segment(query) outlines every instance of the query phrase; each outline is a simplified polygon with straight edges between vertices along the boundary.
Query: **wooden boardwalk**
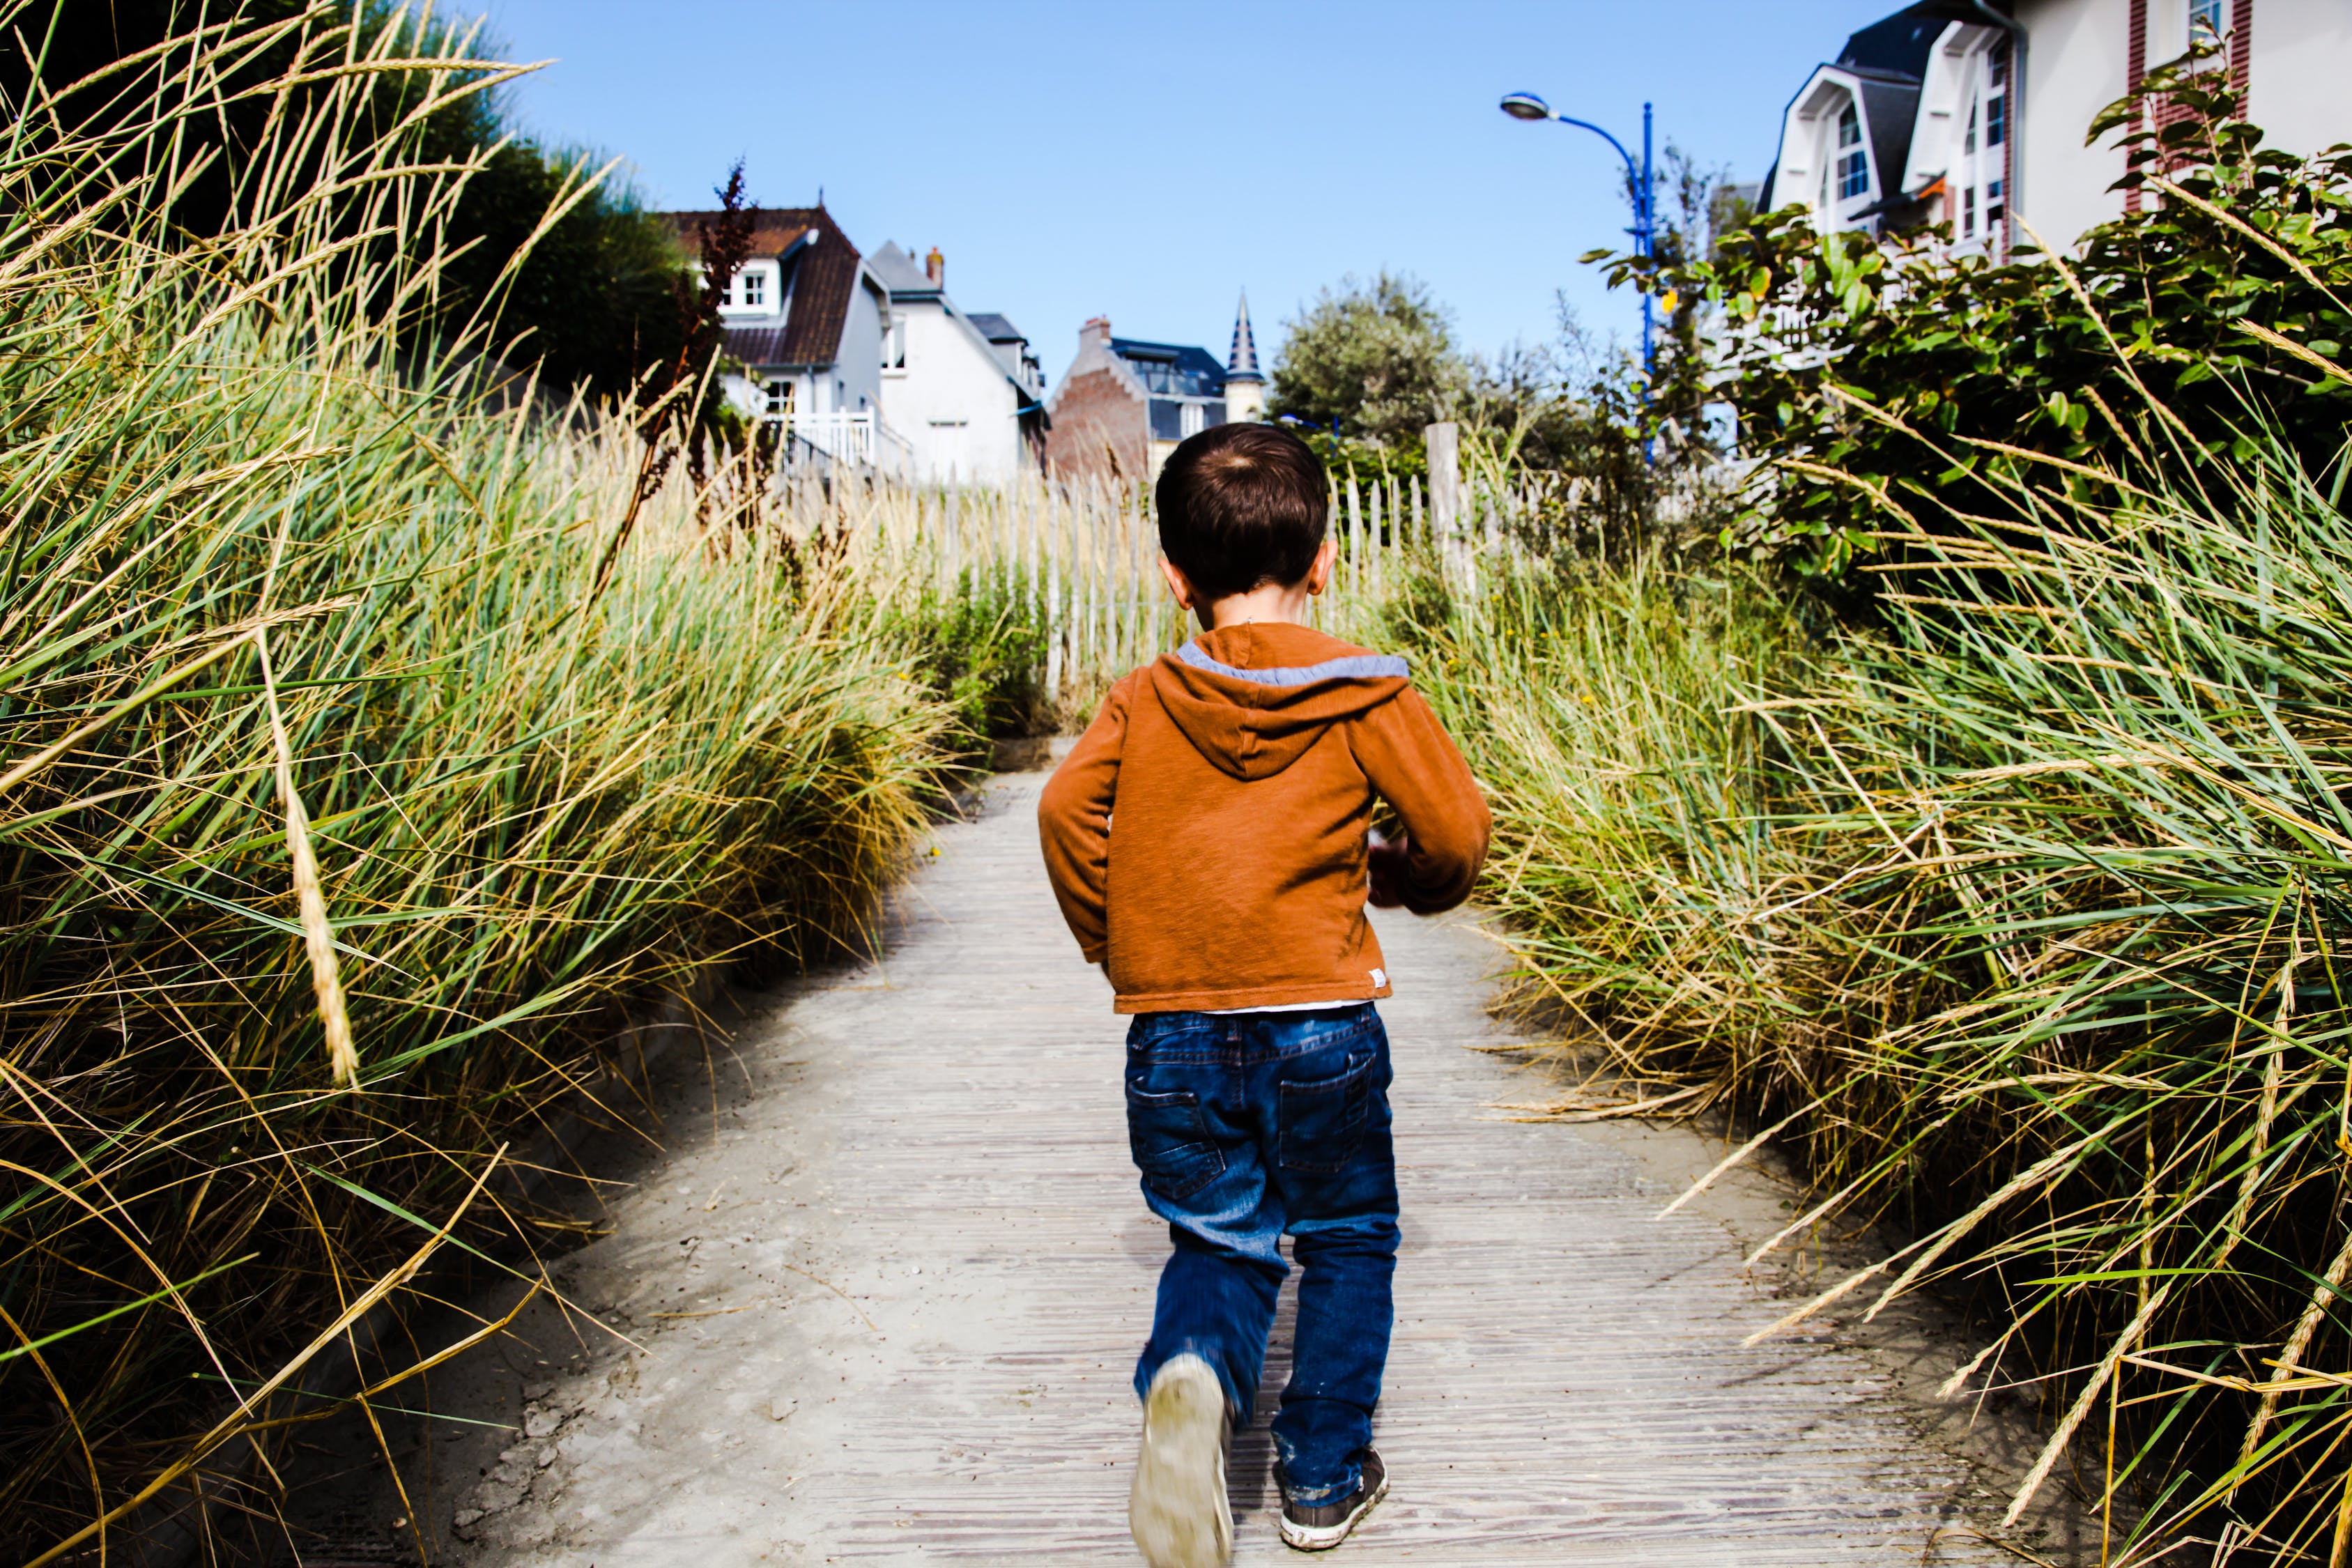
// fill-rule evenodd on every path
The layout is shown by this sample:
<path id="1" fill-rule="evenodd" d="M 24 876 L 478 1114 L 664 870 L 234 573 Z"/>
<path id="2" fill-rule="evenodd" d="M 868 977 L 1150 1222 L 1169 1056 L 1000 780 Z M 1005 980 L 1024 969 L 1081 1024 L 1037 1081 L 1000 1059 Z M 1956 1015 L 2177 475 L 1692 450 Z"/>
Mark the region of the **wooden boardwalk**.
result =
<path id="1" fill-rule="evenodd" d="M 587 1354 L 530 1391 L 532 1438 L 475 1492 L 468 1555 L 496 1564 L 1127 1563 L 1124 1502 L 1138 1421 L 1129 1379 L 1166 1241 L 1139 1198 L 1123 1140 L 1119 1020 L 1061 928 L 1037 858 L 1034 773 L 997 779 L 979 821 L 949 826 L 904 896 L 887 958 L 805 988 L 747 1031 L 720 1071 L 743 1087 L 699 1137 L 614 1209 L 617 1230 L 570 1263 L 563 1282 L 647 1349 Z M 1654 1220 L 1665 1195 L 1622 1149 L 1570 1128 L 1499 1123 L 1487 1106 L 1515 1090 L 1507 1062 L 1463 1047 L 1509 1039 L 1481 1007 L 1492 949 L 1463 922 L 1381 920 L 1399 996 L 1384 1007 L 1393 1042 L 1404 1232 L 1397 1336 L 1378 1428 L 1394 1493 L 1335 1561 L 1347 1564 L 1900 1564 L 2008 1561 L 1950 1526 L 1963 1468 L 1923 1445 L 1862 1353 L 1811 1340 L 1739 1349 L 1740 1337 L 1785 1310 L 1747 1280 L 1723 1226 L 1688 1213 Z M 1237 1451 L 1238 1563 L 1301 1563 L 1276 1541 L 1265 1419 L 1285 1368 L 1276 1353 L 1258 1425 Z"/>

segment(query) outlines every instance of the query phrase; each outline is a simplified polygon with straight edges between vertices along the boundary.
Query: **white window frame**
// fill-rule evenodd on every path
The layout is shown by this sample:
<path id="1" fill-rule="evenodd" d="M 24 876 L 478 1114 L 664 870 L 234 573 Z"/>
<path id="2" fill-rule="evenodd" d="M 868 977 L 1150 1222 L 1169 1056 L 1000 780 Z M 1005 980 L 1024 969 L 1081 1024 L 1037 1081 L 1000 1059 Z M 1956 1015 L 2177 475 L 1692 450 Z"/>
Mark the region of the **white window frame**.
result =
<path id="1" fill-rule="evenodd" d="M 1826 139 L 1829 150 L 1825 162 L 1833 199 L 1838 205 L 1869 195 L 1874 185 L 1867 134 L 1858 101 L 1849 95 L 1835 115 L 1827 118 Z M 1847 116 L 1852 115 L 1855 139 L 1851 144 L 1843 140 Z M 1849 189 L 1851 169 L 1859 171 L 1861 180 L 1857 188 Z"/>
<path id="2" fill-rule="evenodd" d="M 764 259 L 747 262 L 730 280 L 719 307 L 721 316 L 774 315 L 780 309 L 780 268 L 777 261 Z M 760 297 L 758 303 L 747 303 L 746 299 L 755 289 Z"/>
<path id="3" fill-rule="evenodd" d="M 2150 68 L 2169 64 L 2186 56 L 2197 39 L 2197 23 L 2200 14 L 2210 18 L 2212 42 L 2224 46 L 2221 52 L 2205 62 L 2204 69 L 2227 66 L 2231 20 L 2228 0 L 2150 0 L 2147 20 L 2147 61 Z"/>
<path id="4" fill-rule="evenodd" d="M 1207 427 L 1205 405 L 1189 401 L 1180 405 L 1179 424 L 1180 439 L 1200 434 Z"/>

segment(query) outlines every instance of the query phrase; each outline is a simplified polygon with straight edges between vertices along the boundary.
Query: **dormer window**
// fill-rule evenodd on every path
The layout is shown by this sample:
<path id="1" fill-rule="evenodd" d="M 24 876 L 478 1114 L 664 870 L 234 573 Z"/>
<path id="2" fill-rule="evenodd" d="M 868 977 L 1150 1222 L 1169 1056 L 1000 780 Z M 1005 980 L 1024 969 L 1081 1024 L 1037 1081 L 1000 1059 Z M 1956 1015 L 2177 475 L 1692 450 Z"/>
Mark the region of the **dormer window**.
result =
<path id="1" fill-rule="evenodd" d="M 770 314 L 777 309 L 779 295 L 779 270 L 777 263 L 772 260 L 755 260 L 745 264 L 734 276 L 719 306 L 723 313 L 744 314 Z"/>
<path id="2" fill-rule="evenodd" d="M 1835 170 L 1837 196 L 1842 200 L 1865 195 L 1871 187 L 1867 154 L 1862 145 L 1862 135 L 1856 106 L 1850 100 L 1842 108 L 1837 123 L 1837 155 Z"/>

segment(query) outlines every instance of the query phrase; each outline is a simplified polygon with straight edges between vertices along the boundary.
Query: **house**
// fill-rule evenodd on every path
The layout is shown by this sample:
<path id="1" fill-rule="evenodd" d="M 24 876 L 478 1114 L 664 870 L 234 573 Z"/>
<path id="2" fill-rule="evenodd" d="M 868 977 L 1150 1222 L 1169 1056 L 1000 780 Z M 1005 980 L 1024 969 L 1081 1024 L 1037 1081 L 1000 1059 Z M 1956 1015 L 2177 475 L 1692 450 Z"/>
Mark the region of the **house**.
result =
<path id="1" fill-rule="evenodd" d="M 1080 327 L 1078 353 L 1056 385 L 1048 405 L 1053 426 L 1045 448 L 1051 470 L 1066 478 L 1090 474 L 1148 482 L 1180 441 L 1214 425 L 1261 418 L 1265 403 L 1244 298 L 1237 318 L 1228 363 L 1222 366 L 1204 348 L 1113 337 L 1108 317 L 1095 317 Z"/>
<path id="2" fill-rule="evenodd" d="M 2340 85 L 2352 74 L 2352 7 L 2340 0 L 1921 0 L 1851 36 L 1836 61 L 1818 67 L 1784 110 L 1774 168 L 1762 191 L 1762 206 L 1802 205 L 1826 226 L 1887 232 L 1929 223 L 1950 223 L 1956 247 L 2002 252 L 2024 237 L 2020 218 L 2054 246 L 2067 245 L 2137 200 L 2111 187 L 2126 174 L 2125 153 L 2114 136 L 2085 146 L 2088 124 L 2104 107 L 2137 89 L 2149 70 L 2186 56 L 2196 39 L 2221 47 L 2207 68 L 2227 72 L 2246 116 L 2265 130 L 2269 144 L 2305 155 L 2352 138 L 2352 97 Z"/>
<path id="3" fill-rule="evenodd" d="M 882 416 L 882 347 L 890 312 L 888 290 L 822 205 L 812 208 L 758 209 L 749 257 L 732 278 L 721 306 L 725 355 L 742 368 L 727 374 L 723 391 L 748 416 L 771 421 L 786 436 L 786 460 L 813 455 L 900 473 L 911 465 L 911 448 Z M 667 213 L 689 257 L 698 252 L 700 228 L 721 219 L 719 212 Z"/>
<path id="4" fill-rule="evenodd" d="M 967 315 L 944 289 L 944 256 L 935 247 L 921 265 L 893 243 L 887 243 L 870 258 L 870 268 L 887 294 L 887 310 L 880 353 L 880 405 L 883 416 L 911 448 L 911 476 L 923 483 L 1003 486 L 1042 465 L 1046 420 L 1042 371 L 1025 339 L 1002 314 Z"/>

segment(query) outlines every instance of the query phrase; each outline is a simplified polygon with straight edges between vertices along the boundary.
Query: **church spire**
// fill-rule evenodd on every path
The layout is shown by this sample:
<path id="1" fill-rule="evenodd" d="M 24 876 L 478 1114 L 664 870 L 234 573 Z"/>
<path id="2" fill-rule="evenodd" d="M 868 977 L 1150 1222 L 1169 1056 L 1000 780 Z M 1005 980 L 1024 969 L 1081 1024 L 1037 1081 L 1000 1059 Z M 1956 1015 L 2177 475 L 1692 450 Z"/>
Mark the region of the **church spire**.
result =
<path id="1" fill-rule="evenodd" d="M 1234 331 L 1227 369 L 1227 381 L 1262 382 L 1263 378 L 1260 374 L 1244 289 L 1241 297 Z"/>
<path id="2" fill-rule="evenodd" d="M 1225 417 L 1232 422 L 1256 422 L 1264 419 L 1265 401 L 1265 378 L 1260 373 L 1244 291 L 1240 299 L 1224 384 Z"/>

